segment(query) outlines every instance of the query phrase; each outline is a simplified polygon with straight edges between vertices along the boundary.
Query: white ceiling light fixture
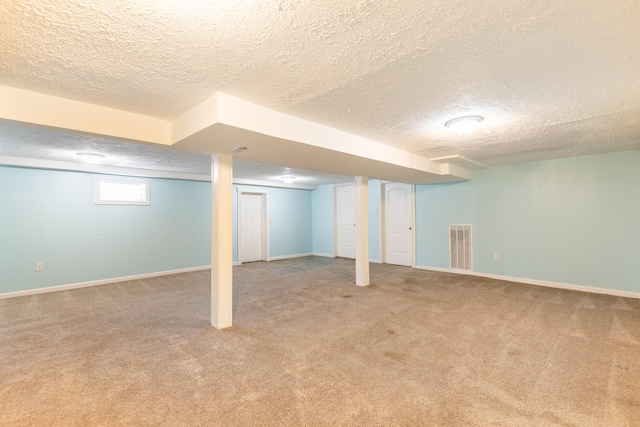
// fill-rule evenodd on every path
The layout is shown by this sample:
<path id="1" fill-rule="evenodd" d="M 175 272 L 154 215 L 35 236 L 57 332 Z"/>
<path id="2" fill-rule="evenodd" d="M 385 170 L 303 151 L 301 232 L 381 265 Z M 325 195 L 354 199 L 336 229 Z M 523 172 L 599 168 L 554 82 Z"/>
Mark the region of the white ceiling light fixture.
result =
<path id="1" fill-rule="evenodd" d="M 444 125 L 457 134 L 462 135 L 469 133 L 476 129 L 483 120 L 484 120 L 482 116 L 474 115 L 464 116 L 452 119 L 446 122 Z"/>
<path id="2" fill-rule="evenodd" d="M 281 178 L 285 183 L 289 183 L 289 184 L 293 182 L 294 181 L 296 177 L 295 177 L 291 175 L 286 175 L 281 177 Z"/>
<path id="3" fill-rule="evenodd" d="M 107 156 L 100 154 L 96 153 L 81 152 L 77 153 L 76 153 L 82 160 L 88 163 L 94 164 L 98 164 Z"/>

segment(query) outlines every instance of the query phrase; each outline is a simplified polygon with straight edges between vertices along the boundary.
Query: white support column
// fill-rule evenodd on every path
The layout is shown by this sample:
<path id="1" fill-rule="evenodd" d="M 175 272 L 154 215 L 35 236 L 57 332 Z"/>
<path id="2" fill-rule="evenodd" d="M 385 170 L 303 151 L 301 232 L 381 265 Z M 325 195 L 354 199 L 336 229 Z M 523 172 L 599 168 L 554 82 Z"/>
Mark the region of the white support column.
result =
<path id="1" fill-rule="evenodd" d="M 232 195 L 232 154 L 214 154 L 212 158 L 212 242 L 211 253 L 212 257 L 211 284 L 211 324 L 218 329 L 222 329 L 232 326 Z"/>
<path id="2" fill-rule="evenodd" d="M 356 250 L 356 285 L 361 286 L 365 286 L 369 285 L 369 261 L 368 238 L 368 177 L 359 176 L 355 178 L 355 189 L 354 193 L 355 205 L 355 226 L 356 240 L 355 244 Z"/>

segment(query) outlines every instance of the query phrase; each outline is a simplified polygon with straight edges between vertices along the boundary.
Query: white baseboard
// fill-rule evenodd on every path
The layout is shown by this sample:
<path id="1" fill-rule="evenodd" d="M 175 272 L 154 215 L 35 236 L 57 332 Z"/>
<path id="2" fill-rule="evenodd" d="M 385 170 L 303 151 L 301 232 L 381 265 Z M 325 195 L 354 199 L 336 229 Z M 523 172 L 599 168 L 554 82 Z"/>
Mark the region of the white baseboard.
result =
<path id="1" fill-rule="evenodd" d="M 310 255 L 321 257 L 336 258 L 335 254 L 323 253 L 318 252 L 314 252 Z M 374 259 L 370 258 L 369 261 L 369 262 L 373 263 L 377 263 L 380 264 L 382 260 L 378 259 Z"/>
<path id="2" fill-rule="evenodd" d="M 158 272 L 104 279 L 99 280 L 62 285 L 19 291 L 4 293 L 0 293 L 0 299 L 4 299 L 9 298 L 61 291 L 74 289 L 114 283 L 169 275 L 197 271 L 210 270 L 212 266 L 202 266 L 198 267 L 195 267 L 171 270 Z"/>
<path id="3" fill-rule="evenodd" d="M 494 279 L 541 286 L 562 289 L 578 291 L 640 299 L 640 292 L 634 292 L 570 284 L 548 281 L 507 276 L 442 268 L 422 266 L 415 266 L 416 269 L 482 277 Z M 196 267 L 179 269 L 114 278 L 56 286 L 4 293 L 0 293 L 0 299 L 2 299 L 68 290 L 134 280 L 197 271 L 210 270 L 211 266 Z M 271 260 L 277 260 L 310 256 L 312 255 L 317 256 L 334 257 L 333 255 L 316 253 L 307 253 L 272 257 Z M 369 261 L 379 263 L 379 260 L 371 260 Z M 241 265 L 237 261 L 233 265 Z"/>
<path id="4" fill-rule="evenodd" d="M 269 257 L 268 261 L 274 261 L 287 259 L 304 257 L 316 255 L 313 253 L 303 253 L 301 254 L 297 254 L 278 256 L 273 257 Z M 240 262 L 234 262 L 233 265 L 236 266 L 242 265 L 242 263 Z"/>
<path id="5" fill-rule="evenodd" d="M 549 281 L 516 277 L 498 275 L 453 269 L 442 268 L 422 266 L 415 266 L 416 269 L 449 273 L 475 276 L 507 281 L 534 285 L 562 289 L 586 292 L 590 293 L 603 294 L 631 298 L 640 298 L 640 292 L 635 292 L 603 288 Z"/>
<path id="6" fill-rule="evenodd" d="M 317 252 L 313 252 L 312 254 L 313 256 L 326 257 L 331 258 L 335 258 L 335 254 L 323 253 Z"/>
<path id="7" fill-rule="evenodd" d="M 304 253 L 300 254 L 297 254 L 287 255 L 272 257 L 269 258 L 269 261 L 284 260 L 284 259 L 297 258 L 311 256 L 314 254 L 312 253 Z"/>

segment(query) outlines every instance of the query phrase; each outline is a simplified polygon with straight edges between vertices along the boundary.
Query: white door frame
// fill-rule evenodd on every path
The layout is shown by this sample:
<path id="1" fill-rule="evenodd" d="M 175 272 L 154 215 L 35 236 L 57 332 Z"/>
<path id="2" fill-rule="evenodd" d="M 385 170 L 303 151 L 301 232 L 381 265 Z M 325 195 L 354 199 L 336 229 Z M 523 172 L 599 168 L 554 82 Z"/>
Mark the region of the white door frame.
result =
<path id="1" fill-rule="evenodd" d="M 338 257 L 338 236 L 339 232 L 338 227 L 339 229 L 338 218 L 338 201 L 337 197 L 338 187 L 353 186 L 355 190 L 355 182 L 345 182 L 347 183 L 334 184 L 333 199 L 334 199 L 333 208 L 333 221 L 334 225 L 333 229 L 334 233 L 334 257 Z M 355 199 L 354 201 L 354 210 L 355 208 Z"/>
<path id="2" fill-rule="evenodd" d="M 381 181 L 380 185 L 380 253 L 381 263 L 386 263 L 386 215 L 387 211 L 386 196 L 386 184 L 396 184 L 396 182 L 388 181 Z M 411 225 L 412 247 L 412 268 L 416 268 L 416 257 L 417 239 L 416 241 L 415 210 L 416 203 L 415 196 L 415 185 L 409 184 L 411 188 Z"/>
<path id="3" fill-rule="evenodd" d="M 267 192 L 258 190 L 237 188 L 237 215 L 236 224 L 237 246 L 238 254 L 237 252 L 238 265 L 242 265 L 241 254 L 242 253 L 241 246 L 240 226 L 241 218 L 241 198 L 243 194 L 256 195 L 261 195 L 261 211 L 262 215 L 261 234 L 261 253 L 262 261 L 270 261 L 269 246 L 269 220 L 267 215 L 268 207 Z"/>

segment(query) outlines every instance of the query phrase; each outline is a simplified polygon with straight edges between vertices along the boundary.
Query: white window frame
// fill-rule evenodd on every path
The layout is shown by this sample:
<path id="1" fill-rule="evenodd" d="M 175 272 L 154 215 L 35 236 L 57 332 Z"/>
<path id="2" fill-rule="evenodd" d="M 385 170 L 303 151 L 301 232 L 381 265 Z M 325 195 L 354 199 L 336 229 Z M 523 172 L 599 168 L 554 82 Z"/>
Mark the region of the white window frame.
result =
<path id="1" fill-rule="evenodd" d="M 94 194 L 94 204 L 99 205 L 131 205 L 146 206 L 150 205 L 150 183 L 149 179 L 128 177 L 117 177 L 95 177 Z M 100 184 L 103 182 L 107 182 L 129 184 L 145 184 L 145 200 L 143 201 L 108 200 L 104 200 L 100 198 Z"/>

